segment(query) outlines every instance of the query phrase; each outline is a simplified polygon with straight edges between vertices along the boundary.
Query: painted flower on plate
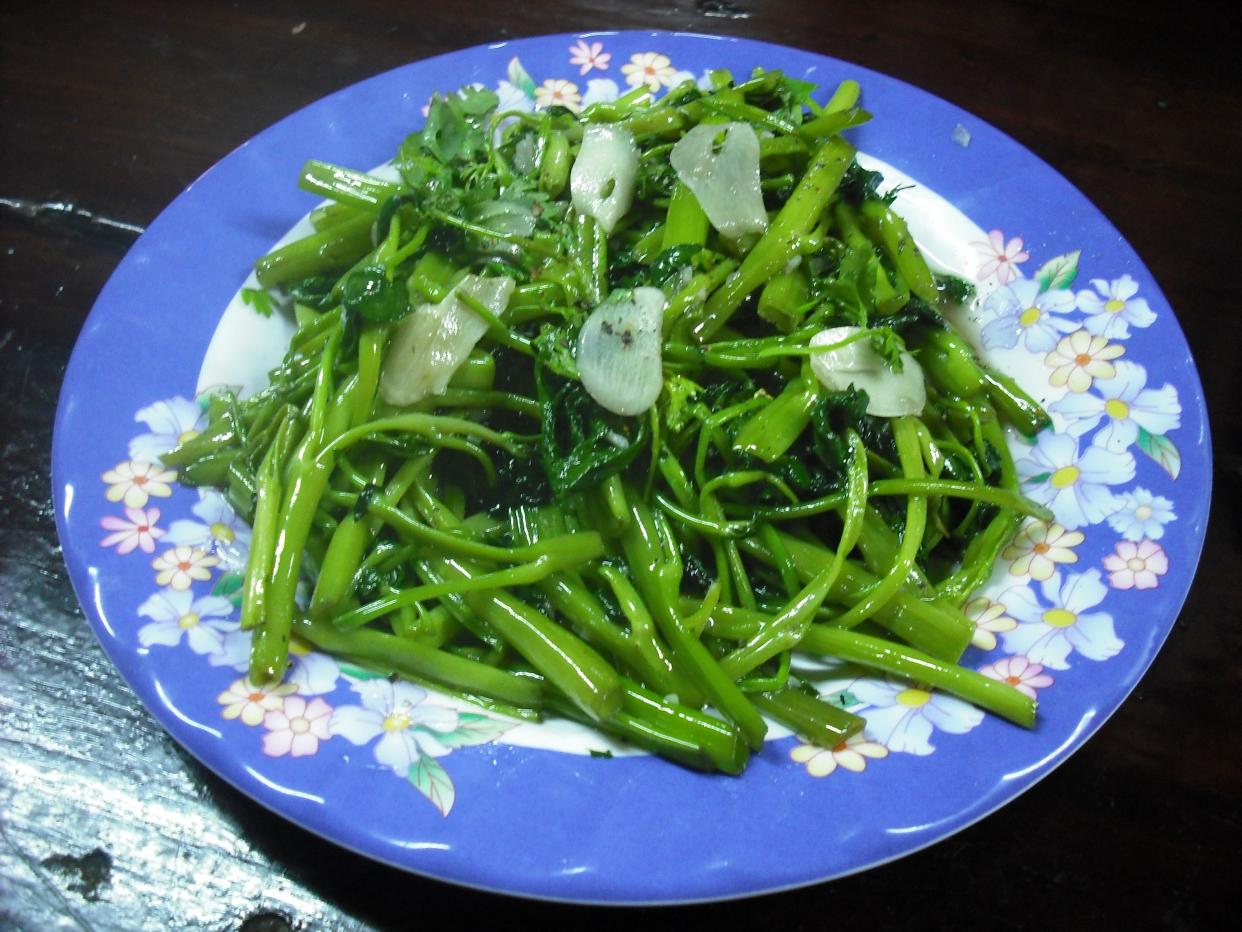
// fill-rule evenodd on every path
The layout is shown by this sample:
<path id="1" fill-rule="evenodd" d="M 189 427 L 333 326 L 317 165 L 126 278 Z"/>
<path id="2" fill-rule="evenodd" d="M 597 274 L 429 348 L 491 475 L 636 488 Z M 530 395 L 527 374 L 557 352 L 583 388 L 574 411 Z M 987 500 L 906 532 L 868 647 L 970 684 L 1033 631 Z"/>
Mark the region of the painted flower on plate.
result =
<path id="1" fill-rule="evenodd" d="M 573 46 L 569 48 L 570 54 L 569 64 L 580 66 L 579 74 L 584 76 L 594 68 L 601 71 L 607 70 L 611 57 L 611 53 L 604 52 L 602 43 L 598 42 L 589 43 L 581 39 Z"/>
<path id="2" fill-rule="evenodd" d="M 130 460 L 118 464 L 112 469 L 105 471 L 101 477 L 109 486 L 105 496 L 109 502 L 122 502 L 128 508 L 142 508 L 151 497 L 168 498 L 171 494 L 171 484 L 176 478 L 176 472 L 143 460 Z"/>
<path id="3" fill-rule="evenodd" d="M 502 80 L 497 84 L 496 91 L 499 100 L 497 112 L 502 113 L 513 111 L 520 112 L 532 112 L 535 107 L 535 101 L 533 95 L 529 95 L 521 88 L 507 80 Z"/>
<path id="4" fill-rule="evenodd" d="M 164 586 L 180 591 L 189 589 L 194 581 L 204 581 L 211 578 L 210 568 L 220 563 L 218 558 L 198 547 L 176 546 L 152 560 L 152 567 L 157 570 L 156 581 L 157 585 Z"/>
<path id="5" fill-rule="evenodd" d="M 1044 431 L 1030 450 L 1028 456 L 1017 460 L 1016 467 L 1027 495 L 1052 509 L 1059 524 L 1070 530 L 1100 522 L 1117 509 L 1119 502 L 1108 487 L 1131 481 L 1135 473 L 1135 459 L 1129 452 L 1115 453 L 1093 445 L 1081 453 L 1077 440 L 1071 436 Z"/>
<path id="6" fill-rule="evenodd" d="M 128 451 L 130 459 L 159 464 L 161 456 L 180 443 L 196 435 L 206 424 L 206 414 L 195 402 L 179 396 L 169 399 L 157 402 L 138 411 L 135 415 L 135 420 L 146 424 L 149 431 L 130 440 Z"/>
<path id="7" fill-rule="evenodd" d="M 364 745 L 378 738 L 374 751 L 375 761 L 404 777 L 423 755 L 438 757 L 448 754 L 452 748 L 438 741 L 437 734 L 453 732 L 458 726 L 458 713 L 452 709 L 427 703 L 427 692 L 418 686 L 404 681 L 392 682 L 385 679 L 370 679 L 355 684 L 352 689 L 361 698 L 361 705 L 338 706 L 333 713 L 329 726 L 330 734 L 343 736 L 355 745 Z"/>
<path id="8" fill-rule="evenodd" d="M 964 613 L 974 624 L 971 642 L 977 648 L 987 651 L 993 650 L 997 645 L 997 634 L 1012 630 L 1018 623 L 1005 614 L 1005 607 L 986 597 L 980 596 L 969 601 L 963 608 Z"/>
<path id="9" fill-rule="evenodd" d="M 1067 431 L 1074 436 L 1082 436 L 1104 421 L 1104 425 L 1092 440 L 1093 444 L 1117 452 L 1127 449 L 1137 440 L 1141 428 L 1151 434 L 1162 435 L 1180 426 L 1181 409 L 1176 388 L 1167 382 L 1161 389 L 1146 389 L 1147 373 L 1142 365 L 1125 360 L 1114 363 L 1115 377 L 1095 384 L 1098 394 L 1090 393 L 1068 395 L 1050 406 L 1051 410 L 1064 416 L 1068 422 Z"/>
<path id="10" fill-rule="evenodd" d="M 1044 671 L 1043 665 L 1032 662 L 1029 658 L 1018 655 L 1003 658 L 995 662 L 980 668 L 979 672 L 988 677 L 1009 684 L 1032 699 L 1037 699 L 1037 690 L 1051 686 L 1055 679 Z"/>
<path id="11" fill-rule="evenodd" d="M 284 683 L 267 686 L 256 686 L 247 678 L 239 678 L 217 696 L 217 703 L 224 707 L 221 714 L 227 720 L 240 719 L 245 725 L 253 727 L 262 723 L 269 712 L 283 709 L 285 698 L 294 692 L 295 688 L 292 684 Z"/>
<path id="12" fill-rule="evenodd" d="M 1002 232 L 995 229 L 989 232 L 987 241 L 976 241 L 971 244 L 982 256 L 984 260 L 977 273 L 977 278 L 981 281 L 995 275 L 1000 285 L 1007 285 L 1020 275 L 1017 266 L 1029 259 L 1029 254 L 1024 248 L 1023 238 L 1013 237 L 1006 241 Z"/>
<path id="13" fill-rule="evenodd" d="M 1097 379 L 1106 380 L 1115 378 L 1116 369 L 1112 361 L 1126 352 L 1124 346 L 1109 342 L 1107 338 L 1093 335 L 1083 330 L 1079 330 L 1061 339 L 1045 357 L 1045 365 L 1053 370 L 1048 381 L 1054 387 L 1066 387 L 1070 392 L 1079 393 L 1086 392 Z"/>
<path id="14" fill-rule="evenodd" d="M 270 756 L 285 756 L 299 757 L 311 755 L 317 752 L 320 742 L 330 738 L 329 724 L 333 709 L 322 698 L 314 698 L 309 702 L 301 696 L 293 695 L 284 698 L 282 707 L 266 712 L 262 722 L 268 733 L 263 737 L 263 752 Z"/>
<path id="15" fill-rule="evenodd" d="M 562 79 L 549 79 L 534 90 L 536 108 L 546 108 L 554 106 L 564 107 L 577 114 L 581 108 L 582 98 L 575 83 Z"/>
<path id="16" fill-rule="evenodd" d="M 166 532 L 155 525 L 161 515 L 159 509 L 125 508 L 126 520 L 113 516 L 106 516 L 99 521 L 103 528 L 111 532 L 101 540 L 100 545 L 104 547 L 117 547 L 117 553 L 123 555 L 139 549 L 146 553 L 154 553 L 155 541 L 164 536 Z"/>
<path id="17" fill-rule="evenodd" d="M 1159 585 L 1158 577 L 1167 573 L 1169 566 L 1168 556 L 1160 545 L 1149 539 L 1143 539 L 1137 542 L 1125 540 L 1118 542 L 1113 553 L 1106 556 L 1103 561 L 1105 569 L 1109 571 L 1109 583 L 1113 588 L 1124 590 L 1134 588 L 1141 590 L 1155 588 Z"/>
<path id="18" fill-rule="evenodd" d="M 935 750 L 929 740 L 934 730 L 957 734 L 967 733 L 983 721 L 983 713 L 971 705 L 953 697 L 911 686 L 901 681 L 865 678 L 857 681 L 850 690 L 867 706 L 857 713 L 866 719 L 865 735 L 895 752 L 927 755 Z"/>
<path id="19" fill-rule="evenodd" d="M 332 657 L 314 651 L 304 642 L 297 638 L 291 638 L 289 646 L 289 666 L 284 682 L 294 685 L 298 694 L 311 696 L 329 693 L 334 690 L 341 675 L 340 667 Z M 241 630 L 236 624 L 224 637 L 220 651 L 211 655 L 208 660 L 212 666 L 230 667 L 240 672 L 246 671 L 249 667 L 252 632 Z"/>
<path id="20" fill-rule="evenodd" d="M 1059 572 L 1041 584 L 1042 602 L 1031 587 L 1014 587 L 1000 594 L 1000 600 L 1019 624 L 1016 629 L 1003 635 L 1004 648 L 1008 653 L 1022 655 L 1030 661 L 1058 670 L 1068 669 L 1067 657 L 1074 651 L 1089 659 L 1099 661 L 1108 660 L 1122 650 L 1123 644 L 1115 635 L 1112 616 L 1108 613 L 1087 611 L 1101 604 L 1108 592 L 1098 570 L 1092 569 L 1080 574 L 1068 574 L 1063 578 Z"/>
<path id="21" fill-rule="evenodd" d="M 1034 352 L 1047 352 L 1053 348 L 1061 335 L 1076 330 L 1080 325 L 1064 316 L 1075 309 L 1073 292 L 1061 289 L 1043 290 L 1036 280 L 1018 279 L 987 297 L 982 308 L 986 321 L 982 328 L 981 339 L 984 347 L 989 350 L 1013 348 L 1021 341 L 1027 350 Z"/>
<path id="22" fill-rule="evenodd" d="M 1085 538 L 1081 532 L 1068 530 L 1056 523 L 1049 524 L 1036 520 L 1025 525 L 1002 552 L 1002 558 L 1011 561 L 1008 572 L 1015 577 L 1028 577 L 1040 581 L 1050 579 L 1059 564 L 1076 563 L 1078 558 L 1074 550 Z"/>
<path id="23" fill-rule="evenodd" d="M 1145 299 L 1137 297 L 1138 285 L 1128 274 L 1123 274 L 1121 278 L 1110 281 L 1102 279 L 1092 279 L 1091 284 L 1095 291 L 1085 290 L 1079 292 L 1076 298 L 1077 307 L 1088 315 L 1083 322 L 1083 327 L 1090 333 L 1112 339 L 1126 339 L 1130 334 L 1129 327 L 1146 328 L 1155 321 L 1156 315 L 1149 307 Z"/>
<path id="24" fill-rule="evenodd" d="M 656 52 L 641 52 L 632 56 L 629 62 L 620 68 L 625 77 L 627 84 L 633 87 L 645 85 L 653 92 L 657 90 L 663 85 L 667 85 L 676 73 L 667 56 Z"/>
<path id="25" fill-rule="evenodd" d="M 1164 535 L 1164 525 L 1176 519 L 1172 502 L 1162 496 L 1155 495 L 1147 488 L 1137 487 L 1118 496 L 1120 507 L 1107 517 L 1110 527 L 1128 541 L 1136 541 L 1146 538 L 1158 540 Z"/>
<path id="26" fill-rule="evenodd" d="M 615 101 L 619 96 L 619 90 L 616 82 L 610 79 L 597 79 L 588 80 L 586 90 L 582 97 L 582 107 L 586 107 L 595 103 Z"/>
<path id="27" fill-rule="evenodd" d="M 185 638 L 191 650 L 198 654 L 212 655 L 222 650 L 225 637 L 237 624 L 228 620 L 235 610 L 233 604 L 226 598 L 210 595 L 195 599 L 192 592 L 166 588 L 150 596 L 138 609 L 138 615 L 152 619 L 138 631 L 139 643 L 146 648 L 155 645 L 176 646 Z"/>
<path id="28" fill-rule="evenodd" d="M 174 545 L 196 547 L 214 554 L 219 560 L 219 565 L 226 571 L 243 569 L 246 564 L 251 536 L 250 528 L 237 515 L 224 496 L 215 489 L 199 489 L 199 501 L 190 509 L 198 521 L 184 519 L 173 521 L 165 541 Z"/>
<path id="29" fill-rule="evenodd" d="M 798 744 L 790 752 L 790 759 L 805 766 L 808 774 L 814 777 L 826 777 L 839 768 L 854 772 L 862 772 L 866 767 L 868 759 L 880 759 L 888 756 L 888 749 L 881 744 L 868 740 L 861 734 L 855 734 L 845 741 L 837 744 L 830 749 L 811 744 Z"/>

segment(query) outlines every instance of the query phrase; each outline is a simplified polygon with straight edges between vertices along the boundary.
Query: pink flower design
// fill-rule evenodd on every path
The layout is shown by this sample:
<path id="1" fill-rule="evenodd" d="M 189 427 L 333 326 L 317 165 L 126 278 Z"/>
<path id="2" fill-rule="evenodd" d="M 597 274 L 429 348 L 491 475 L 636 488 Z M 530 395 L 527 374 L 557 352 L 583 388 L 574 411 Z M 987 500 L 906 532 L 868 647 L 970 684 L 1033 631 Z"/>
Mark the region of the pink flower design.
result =
<path id="1" fill-rule="evenodd" d="M 985 261 L 978 271 L 977 276 L 979 280 L 984 280 L 995 274 L 1000 284 L 1005 285 L 1018 277 L 1017 265 L 1029 260 L 1029 253 L 1024 250 L 1024 243 L 1021 237 L 1012 237 L 1006 242 L 1002 232 L 995 229 L 989 232 L 987 242 L 977 241 L 971 244 L 985 257 Z"/>
<path id="2" fill-rule="evenodd" d="M 147 553 L 153 553 L 155 546 L 155 541 L 165 535 L 165 531 L 155 526 L 160 514 L 160 509 L 125 508 L 127 521 L 115 516 L 107 516 L 101 519 L 101 526 L 105 529 L 113 532 L 101 540 L 101 546 L 106 547 L 116 546 L 118 555 L 128 554 L 137 548 Z"/>
<path id="3" fill-rule="evenodd" d="M 1110 585 L 1116 589 L 1149 589 L 1158 587 L 1158 577 L 1167 573 L 1169 566 L 1167 555 L 1161 546 L 1150 539 L 1145 538 L 1138 542 L 1124 541 L 1117 542 L 1114 553 L 1104 557 L 1103 563 L 1109 574 Z"/>
<path id="4" fill-rule="evenodd" d="M 979 672 L 988 677 L 1008 684 L 1033 699 L 1037 699 L 1037 690 L 1051 686 L 1054 681 L 1052 676 L 1044 672 L 1044 666 L 1030 661 L 1027 657 L 1019 655 L 1004 658 L 981 668 Z"/>
<path id="5" fill-rule="evenodd" d="M 263 737 L 263 750 L 265 754 L 276 757 L 288 754 L 294 757 L 307 756 L 317 752 L 320 741 L 331 737 L 328 727 L 333 709 L 323 699 L 316 697 L 309 702 L 301 696 L 293 695 L 285 698 L 281 708 L 267 711 L 262 722 L 269 733 Z"/>
<path id="6" fill-rule="evenodd" d="M 593 68 L 603 71 L 607 70 L 611 57 L 611 53 L 602 52 L 602 43 L 594 42 L 589 44 L 580 39 L 574 46 L 570 47 L 570 64 L 580 66 L 580 75 L 586 75 Z"/>

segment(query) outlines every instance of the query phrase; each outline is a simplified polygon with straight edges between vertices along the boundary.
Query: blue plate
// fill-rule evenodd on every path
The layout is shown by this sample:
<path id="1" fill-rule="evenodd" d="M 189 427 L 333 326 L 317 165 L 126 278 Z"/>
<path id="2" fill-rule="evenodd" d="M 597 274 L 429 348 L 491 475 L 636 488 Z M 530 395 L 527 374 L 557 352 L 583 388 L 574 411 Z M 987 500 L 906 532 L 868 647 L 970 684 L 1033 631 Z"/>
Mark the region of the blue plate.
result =
<path id="1" fill-rule="evenodd" d="M 494 891 L 596 903 L 655 903 L 727 898 L 812 883 L 867 868 L 942 840 L 1014 798 L 1076 750 L 1122 702 L 1152 661 L 1181 608 L 1199 556 L 1208 510 L 1211 455 L 1202 393 L 1184 337 L 1155 282 L 1123 238 L 1077 190 L 1030 152 L 972 115 L 900 81 L 816 54 L 743 40 L 658 32 L 543 37 L 468 49 L 399 68 L 327 97 L 255 136 L 195 182 L 157 218 L 114 273 L 83 329 L 66 375 L 55 428 L 53 467 L 59 533 L 76 592 L 104 648 L 142 700 L 174 737 L 222 778 L 298 825 L 360 853 L 421 874 Z M 967 607 L 979 627 L 965 662 L 1040 696 L 1040 718 L 1031 732 L 979 714 L 957 700 L 844 668 L 822 670 L 821 688 L 868 719 L 866 734 L 834 750 L 817 750 L 789 737 L 770 740 L 742 777 L 704 776 L 647 756 L 598 757 L 530 747 L 511 723 L 305 652 L 283 687 L 261 691 L 244 680 L 245 634 L 237 630 L 237 588 L 248 535 L 219 497 L 182 488 L 157 461 L 181 434 L 203 427 L 197 375 L 220 317 L 259 256 L 314 204 L 294 184 L 301 163 L 310 156 L 360 168 L 381 164 L 420 120 L 429 95 L 475 81 L 497 90 L 507 107 L 580 106 L 647 82 L 654 90 L 722 66 L 742 76 L 758 65 L 830 87 L 855 77 L 876 120 L 851 134 L 856 145 L 935 191 L 980 226 L 973 250 L 984 300 L 976 316 L 985 349 L 1049 402 L 1056 427 L 1016 452 L 1028 494 L 1052 505 L 1059 524 L 1030 526 L 1006 552 L 988 589 Z"/>

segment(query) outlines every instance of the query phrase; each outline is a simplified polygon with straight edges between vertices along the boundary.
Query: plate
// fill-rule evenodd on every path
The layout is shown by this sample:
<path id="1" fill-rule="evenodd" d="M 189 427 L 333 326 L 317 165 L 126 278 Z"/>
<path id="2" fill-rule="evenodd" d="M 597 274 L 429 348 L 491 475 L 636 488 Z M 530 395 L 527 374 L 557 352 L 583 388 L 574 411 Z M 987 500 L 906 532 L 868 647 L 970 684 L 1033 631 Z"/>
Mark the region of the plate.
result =
<path id="1" fill-rule="evenodd" d="M 177 740 L 222 778 L 296 824 L 362 854 L 417 873 L 487 890 L 594 903 L 664 903 L 728 898 L 808 884 L 865 869 L 946 838 L 1014 798 L 1080 747 L 1120 704 L 1152 661 L 1181 608 L 1201 549 L 1209 501 L 1210 455 L 1203 396 L 1187 345 L 1168 304 L 1138 257 L 1102 215 L 1063 178 L 1021 146 L 965 111 L 900 81 L 816 54 L 746 40 L 664 33 L 598 33 L 528 39 L 468 49 L 398 68 L 327 97 L 256 135 L 195 182 L 154 221 L 113 275 L 84 326 L 68 369 L 57 414 L 52 458 L 58 527 L 74 588 L 105 650 L 148 708 Z M 1060 525 L 1029 527 L 1005 554 L 986 593 L 967 607 L 976 624 L 976 645 L 963 661 L 1040 696 L 1040 721 L 1030 733 L 903 683 L 827 669 L 820 687 L 869 721 L 865 736 L 835 750 L 815 750 L 790 736 L 769 740 L 741 778 L 699 775 L 646 755 L 598 757 L 542 739 L 521 739 L 514 724 L 313 654 L 298 654 L 290 679 L 277 689 L 256 690 L 238 669 L 247 636 L 237 631 L 236 588 L 249 534 L 217 497 L 179 487 L 157 460 L 180 436 L 204 425 L 197 392 L 208 347 L 253 262 L 314 205 L 294 187 L 298 169 L 308 156 L 361 168 L 383 163 L 420 120 L 429 95 L 475 81 L 496 89 L 507 107 L 580 106 L 647 82 L 654 90 L 722 66 L 744 76 L 755 66 L 780 69 L 829 89 L 846 76 L 858 79 L 875 121 L 851 133 L 858 147 L 911 179 L 971 233 L 953 240 L 985 297 L 974 315 L 981 343 L 1053 409 L 1055 428 L 1017 450 L 1028 494 L 1052 505 Z"/>

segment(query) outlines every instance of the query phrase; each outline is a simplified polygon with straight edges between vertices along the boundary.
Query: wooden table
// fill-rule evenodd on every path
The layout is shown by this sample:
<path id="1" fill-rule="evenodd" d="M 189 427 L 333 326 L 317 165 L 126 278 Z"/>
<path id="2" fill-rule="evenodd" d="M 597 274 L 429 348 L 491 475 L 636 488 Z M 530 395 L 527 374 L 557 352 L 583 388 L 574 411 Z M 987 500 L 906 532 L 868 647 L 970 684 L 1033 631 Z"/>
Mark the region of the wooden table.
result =
<path id="1" fill-rule="evenodd" d="M 944 8 L 930 2 L 822 3 L 680 0 L 662 5 L 590 2 L 168 4 L 103 2 L 8 3 L 0 14 L 2 84 L 0 166 L 0 741 L 0 926 L 18 928 L 362 929 L 421 925 L 444 910 L 457 925 L 589 922 L 601 928 L 681 925 L 692 918 L 762 928 L 945 927 L 1194 927 L 1208 923 L 1207 903 L 1236 871 L 1240 775 L 1237 730 L 1242 584 L 1237 416 L 1239 321 L 1237 234 L 1242 99 L 1226 23 L 1193 6 L 995 1 Z M 414 877 L 360 859 L 274 817 L 196 764 L 167 737 L 104 658 L 77 605 L 58 552 L 50 495 L 49 456 L 54 406 L 74 339 L 97 293 L 138 231 L 203 170 L 271 122 L 335 89 L 406 62 L 467 45 L 530 34 L 603 28 L 657 28 L 748 36 L 812 49 L 894 75 L 961 105 L 1019 140 L 1062 172 L 1109 216 L 1159 280 L 1191 342 L 1216 421 L 1216 512 L 1196 584 L 1168 643 L 1129 701 L 1089 744 L 1034 789 L 971 829 L 914 856 L 838 882 L 736 904 L 633 913 L 505 900 Z"/>

